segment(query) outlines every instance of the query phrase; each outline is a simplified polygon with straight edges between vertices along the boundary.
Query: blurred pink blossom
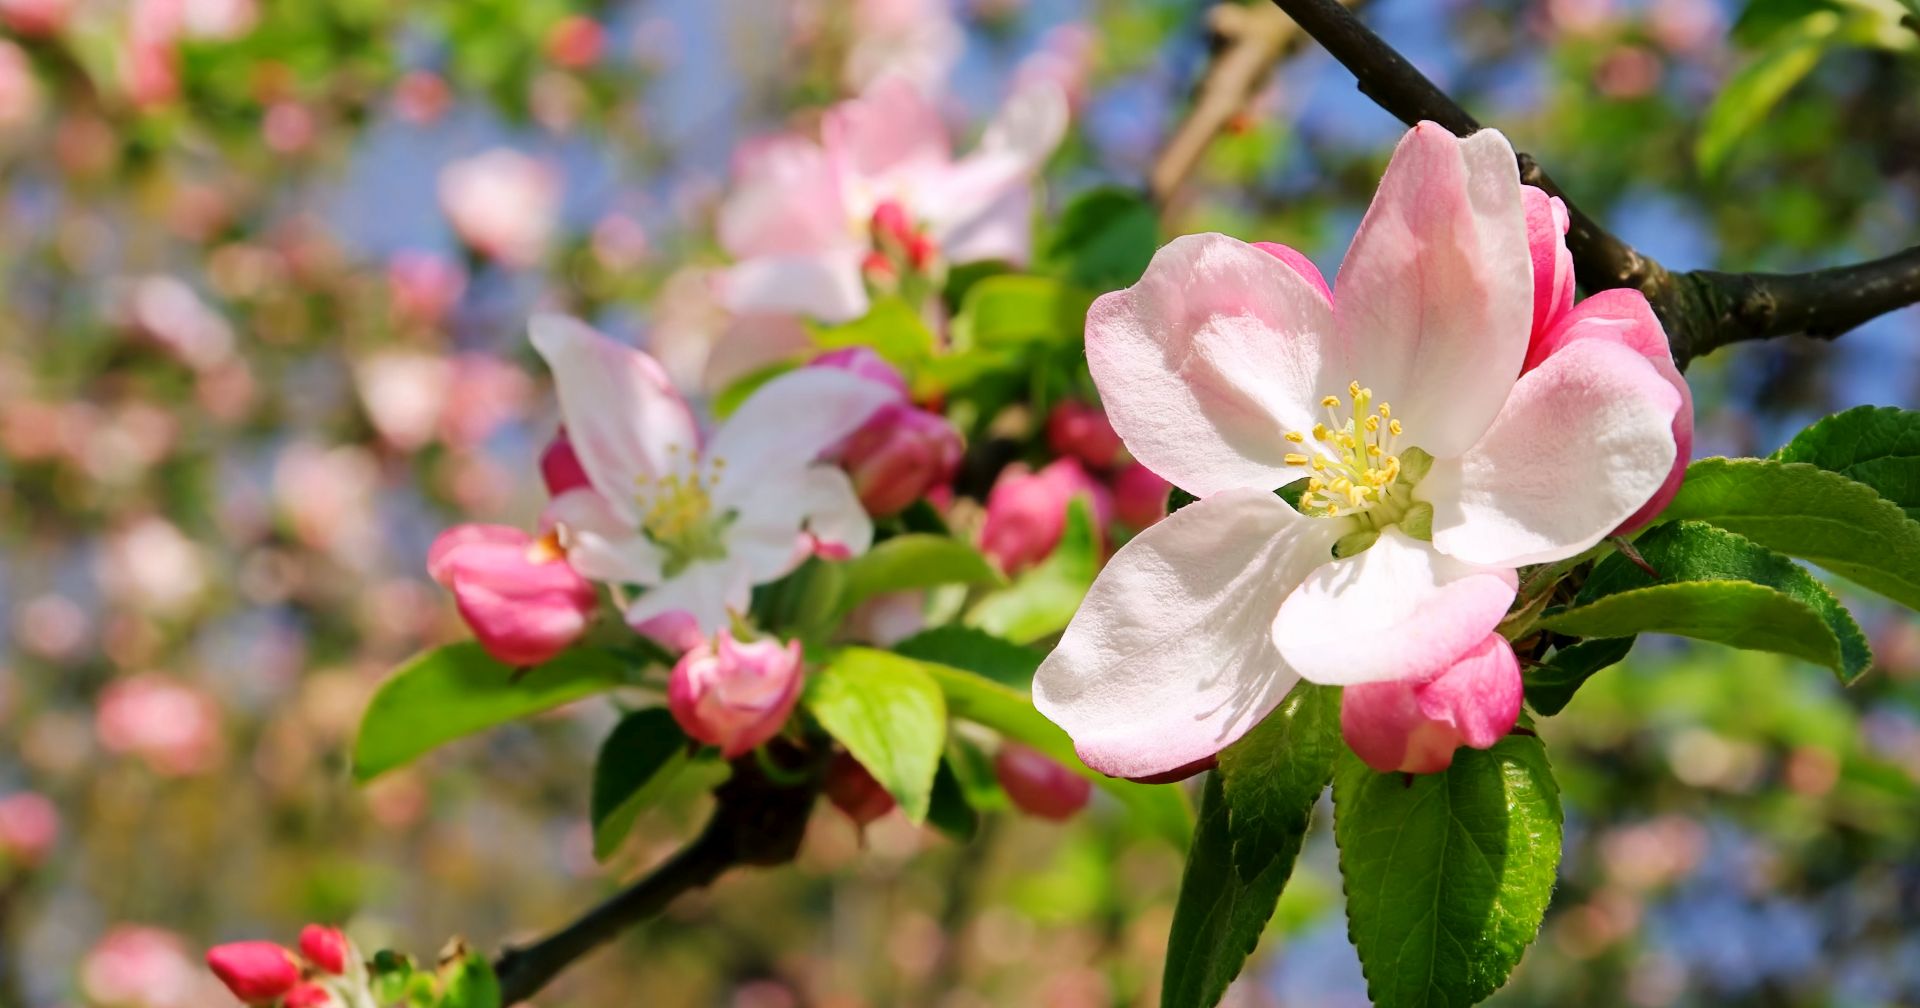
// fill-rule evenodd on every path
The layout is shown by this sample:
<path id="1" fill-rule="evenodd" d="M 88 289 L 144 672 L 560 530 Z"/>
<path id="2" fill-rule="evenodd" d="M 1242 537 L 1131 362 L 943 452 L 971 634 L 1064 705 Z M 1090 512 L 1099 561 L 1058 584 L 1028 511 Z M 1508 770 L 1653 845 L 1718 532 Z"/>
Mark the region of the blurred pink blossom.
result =
<path id="1" fill-rule="evenodd" d="M 948 75 L 959 60 L 965 44 L 965 30 L 955 16 L 951 0 L 851 0 L 852 41 L 845 61 L 844 82 L 856 92 L 883 78 L 894 75 L 906 79 L 926 94 L 941 90 Z"/>
<path id="2" fill-rule="evenodd" d="M 190 286 L 176 277 L 153 275 L 123 281 L 117 284 L 116 319 L 121 326 L 136 335 L 151 340 L 197 371 L 221 363 L 234 352 L 235 336 L 230 324 Z"/>
<path id="3" fill-rule="evenodd" d="M 16 44 L 6 39 L 0 39 L 0 132 L 11 132 L 32 125 L 40 116 L 44 102 L 43 92 L 25 52 Z"/>
<path id="4" fill-rule="evenodd" d="M 441 354 L 393 349 L 379 351 L 354 363 L 353 374 L 362 405 L 373 426 L 387 443 L 402 451 L 416 451 L 432 439 L 448 401 L 454 370 L 453 362 Z"/>
<path id="5" fill-rule="evenodd" d="M 312 548 L 327 551 L 350 566 L 362 567 L 378 560 L 379 532 L 373 512 L 374 496 L 379 480 L 379 466 L 367 449 L 350 445 L 327 447 L 311 442 L 297 442 L 287 447 L 275 463 L 273 478 L 274 497 L 297 539 Z"/>
<path id="6" fill-rule="evenodd" d="M 439 177 L 439 203 L 459 235 L 470 247 L 511 267 L 526 268 L 537 264 L 545 253 L 559 219 L 562 182 L 555 167 L 504 146 L 444 166 Z"/>
<path id="7" fill-rule="evenodd" d="M 460 265 L 437 253 L 403 249 L 390 258 L 387 271 L 388 292 L 395 316 L 404 322 L 424 326 L 438 326 L 459 302 L 467 287 L 467 273 Z"/>
<path id="8" fill-rule="evenodd" d="M 129 609 L 156 617 L 176 618 L 187 613 L 206 591 L 211 580 L 201 548 L 170 522 L 158 515 L 143 516 L 110 534 L 97 564 L 98 579 L 107 593 Z"/>
<path id="9" fill-rule="evenodd" d="M 77 0 L 0 0 L 0 24 L 23 36 L 43 36 L 55 34 L 66 26 Z"/>
<path id="10" fill-rule="evenodd" d="M 82 959 L 79 970 L 81 992 L 93 1003 L 106 1008 L 206 1008 L 228 998 L 216 981 L 193 960 L 184 941 L 172 932 L 144 925 L 119 924 L 112 927 Z"/>
<path id="11" fill-rule="evenodd" d="M 1727 27 L 1721 6 L 1713 0 L 1653 0 L 1647 12 L 1648 29 L 1656 41 L 1671 52 L 1695 56 L 1711 53 L 1723 44 Z"/>
<path id="12" fill-rule="evenodd" d="M 1053 27 L 1046 32 L 1037 49 L 1021 60 L 1015 70 L 1012 88 L 1016 91 L 1039 82 L 1051 83 L 1065 94 L 1071 108 L 1077 110 L 1085 103 L 1089 80 L 1097 57 L 1098 41 L 1092 27 L 1081 23 L 1070 23 Z"/>
<path id="13" fill-rule="evenodd" d="M 568 15 L 557 22 L 549 31 L 544 41 L 544 50 L 547 58 L 557 65 L 567 69 L 580 70 L 591 66 L 600 60 L 605 50 L 605 30 L 597 21 L 585 15 Z"/>
<path id="14" fill-rule="evenodd" d="M 220 709 L 212 697 L 189 685 L 156 673 L 140 673 L 110 683 L 101 693 L 96 710 L 95 731 L 102 747 L 115 754 L 140 756 L 156 773 L 168 776 L 190 776 L 206 772 L 218 765 L 225 751 L 220 732 Z"/>
<path id="15" fill-rule="evenodd" d="M 1111 482 L 1116 519 L 1135 530 L 1144 530 L 1168 514 L 1170 483 L 1135 460 L 1122 465 L 1113 475 Z"/>
<path id="16" fill-rule="evenodd" d="M 1074 457 L 1089 467 L 1103 469 L 1112 465 L 1119 459 L 1123 450 L 1122 442 L 1104 413 L 1099 407 L 1067 399 L 1057 404 L 1048 416 L 1046 431 L 1049 447 L 1058 455 Z"/>
<path id="17" fill-rule="evenodd" d="M 487 352 L 468 352 L 454 356 L 450 390 L 440 426 L 441 437 L 455 447 L 472 448 L 491 436 L 500 426 L 523 417 L 529 408 L 534 392 L 534 381 L 525 370 L 508 359 Z"/>
<path id="18" fill-rule="evenodd" d="M 745 376 L 810 349 L 814 345 L 802 321 L 791 315 L 750 314 L 732 315 L 722 303 L 720 289 L 724 282 L 724 272 L 701 267 L 684 267 L 669 275 L 653 302 L 653 326 L 648 330 L 647 346 L 678 388 L 719 392 Z"/>
<path id="19" fill-rule="evenodd" d="M 438 120 L 452 103 L 451 90 L 444 79 L 431 71 L 415 70 L 404 75 L 395 86 L 393 102 L 396 114 L 405 121 L 417 124 L 427 124 Z"/>
<path id="20" fill-rule="evenodd" d="M 54 847 L 60 832 L 61 820 L 57 809 L 47 797 L 34 792 L 18 792 L 0 799 L 0 862 L 23 868 L 37 867 Z"/>

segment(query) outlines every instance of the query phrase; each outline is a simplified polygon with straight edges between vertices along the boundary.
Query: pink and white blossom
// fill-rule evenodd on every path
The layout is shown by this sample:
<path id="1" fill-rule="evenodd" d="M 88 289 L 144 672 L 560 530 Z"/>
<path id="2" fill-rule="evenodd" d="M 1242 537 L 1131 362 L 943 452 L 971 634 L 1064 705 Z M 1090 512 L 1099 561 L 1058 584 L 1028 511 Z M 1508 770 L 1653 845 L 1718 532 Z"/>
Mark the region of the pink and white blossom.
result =
<path id="1" fill-rule="evenodd" d="M 1512 147 L 1494 130 L 1461 139 L 1424 122 L 1401 141 L 1329 294 L 1310 265 L 1218 234 L 1181 237 L 1159 250 L 1139 284 L 1096 301 L 1086 326 L 1089 366 L 1115 428 L 1138 461 L 1200 499 L 1144 531 L 1114 555 L 1033 683 L 1036 706 L 1070 733 L 1087 764 L 1115 776 L 1154 777 L 1205 760 L 1258 724 L 1298 680 L 1337 685 L 1434 681 L 1484 645 L 1516 596 L 1516 567 L 1579 556 L 1644 508 L 1669 477 L 1678 456 L 1673 428 L 1686 400 L 1645 346 L 1612 339 L 1563 338 L 1527 371 L 1536 300 L 1526 210 Z M 1273 491 L 1305 480 L 1297 509 Z"/>
<path id="2" fill-rule="evenodd" d="M 973 154 L 956 159 L 938 110 L 907 80 L 891 76 L 826 112 L 819 143 L 797 136 L 774 137 L 746 146 L 735 160 L 736 187 L 719 212 L 720 242 L 737 261 L 726 274 L 723 297 L 732 312 L 797 314 L 840 323 L 867 313 L 869 277 L 890 281 L 901 271 L 926 272 L 937 265 L 997 259 L 1023 264 L 1030 254 L 1033 183 L 1040 166 L 1063 137 L 1067 118 L 1066 100 L 1057 86 L 1043 81 L 1017 91 L 989 124 Z"/>
<path id="3" fill-rule="evenodd" d="M 1358 757 L 1380 772 L 1432 773 L 1448 768 L 1458 747 L 1489 748 L 1510 730 L 1517 719 L 1523 699 L 1522 680 L 1516 656 L 1507 640 L 1492 632 L 1451 667 L 1428 680 L 1359 683 L 1343 689 L 1341 713 L 1343 736 Z"/>
<path id="4" fill-rule="evenodd" d="M 558 222 L 562 192 L 561 176 L 552 166 L 509 148 L 497 148 L 467 159 L 453 162 L 441 171 L 438 184 L 440 204 L 459 236 L 469 247 L 510 267 L 526 268 L 537 264 L 544 254 Z"/>
<path id="5" fill-rule="evenodd" d="M 681 657 L 672 671 L 668 691 L 669 711 L 689 737 L 720 748 L 723 758 L 732 759 L 757 747 L 781 731 L 797 701 L 802 680 L 802 657 L 800 641 L 781 642 L 773 639 L 738 642 L 729 629 L 722 629 L 714 641 L 701 643 Z"/>
<path id="6" fill-rule="evenodd" d="M 837 369 L 808 367 L 777 377 L 756 391 L 708 438 L 703 438 L 692 412 L 654 359 L 568 318 L 544 315 L 533 320 L 532 340 L 554 374 L 563 423 L 573 452 L 590 484 L 556 496 L 545 512 L 566 545 L 570 565 L 590 579 L 645 588 L 626 610 L 628 624 L 639 627 L 672 613 L 674 625 L 710 638 L 747 607 L 752 586 L 783 577 L 815 550 L 847 557 L 864 552 L 871 543 L 873 527 L 846 473 L 817 459 L 895 397 L 894 389 Z"/>

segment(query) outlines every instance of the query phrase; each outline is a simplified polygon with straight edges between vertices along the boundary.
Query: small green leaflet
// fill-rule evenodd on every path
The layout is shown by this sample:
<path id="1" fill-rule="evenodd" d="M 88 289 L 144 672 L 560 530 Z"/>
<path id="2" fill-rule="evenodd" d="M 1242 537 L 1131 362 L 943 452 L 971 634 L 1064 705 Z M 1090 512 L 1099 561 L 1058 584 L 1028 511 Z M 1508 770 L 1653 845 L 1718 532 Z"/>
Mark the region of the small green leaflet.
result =
<path id="1" fill-rule="evenodd" d="M 1111 186 L 1087 192 L 1073 199 L 1064 209 L 1044 257 L 1049 266 L 1063 274 L 1070 283 L 1090 291 L 1105 292 L 1135 284 L 1160 245 L 1159 212 L 1137 191 Z"/>
<path id="2" fill-rule="evenodd" d="M 954 322 L 956 347 L 1016 347 L 1035 342 L 1074 343 L 1081 339 L 1089 297 L 1053 278 L 1027 275 L 1006 274 L 982 279 L 971 287 Z"/>
<path id="3" fill-rule="evenodd" d="M 1682 521 L 1658 525 L 1636 539 L 1634 546 L 1661 577 L 1657 582 L 1618 554 L 1599 563 L 1570 608 L 1545 616 L 1539 627 L 1579 637 L 1624 637 L 1639 633 L 1669 633 L 1751 650 L 1764 650 L 1799 657 L 1831 668 L 1847 683 L 1866 670 L 1872 658 L 1858 626 L 1824 586 L 1790 560 L 1729 531 L 1700 522 Z"/>
<path id="4" fill-rule="evenodd" d="M 945 743 L 947 709 L 942 692 L 919 663 L 883 651 L 849 647 L 836 654 L 809 681 L 802 699 L 823 728 L 847 749 L 895 799 L 911 821 L 919 823 L 927 818 L 934 779 Z"/>
<path id="5" fill-rule="evenodd" d="M 1539 714 L 1551 717 L 1563 710 L 1574 694 L 1592 675 L 1623 660 L 1638 638 L 1631 636 L 1592 639 L 1558 648 L 1543 665 L 1528 669 L 1524 673 L 1526 702 Z"/>
<path id="6" fill-rule="evenodd" d="M 1028 690 L 1034 673 L 1044 656 L 1036 649 L 1007 641 L 975 628 L 951 624 L 929 629 L 896 644 L 893 650 L 901 655 L 923 661 L 943 664 L 968 671 L 1022 691 Z"/>
<path id="7" fill-rule="evenodd" d="M 572 702 L 628 682 L 633 663 L 602 649 L 575 648 L 542 665 L 522 671 L 489 657 L 477 642 L 461 642 L 422 653 L 401 666 L 377 691 L 363 716 L 353 755 L 353 772 L 357 781 L 366 781 L 409 762 L 445 742 Z"/>
<path id="8" fill-rule="evenodd" d="M 1340 690 L 1300 683 L 1262 723 L 1221 754 L 1219 767 L 1206 781 L 1198 825 L 1189 852 L 1169 940 L 1162 990 L 1161 1008 L 1213 1008 L 1256 947 L 1290 874 L 1306 834 L 1314 804 L 1332 776 L 1335 760 L 1343 748 L 1339 726 Z"/>
<path id="9" fill-rule="evenodd" d="M 688 762 L 689 740 L 666 708 L 651 708 L 628 714 L 616 726 L 602 745 L 595 767 L 590 806 L 595 859 L 604 861 L 618 849 L 638 815 L 657 800 L 661 791 Z"/>
<path id="10" fill-rule="evenodd" d="M 861 602 L 880 594 L 930 588 L 948 584 L 985 585 L 1003 584 L 1005 580 L 987 559 L 970 544 L 949 536 L 911 533 L 892 537 L 879 543 L 864 554 L 845 563 L 846 577 L 840 600 L 842 610 L 849 610 Z"/>
<path id="11" fill-rule="evenodd" d="M 1512 734 L 1487 751 L 1461 748 L 1445 772 L 1415 776 L 1375 773 L 1349 752 L 1341 754 L 1334 779 L 1335 829 L 1348 904 L 1349 935 L 1360 957 L 1370 997 L 1378 1008 L 1462 1008 L 1480 1002 L 1502 986 L 1538 930 L 1551 895 L 1561 851 L 1562 813 L 1557 786 L 1539 738 Z"/>
<path id="12" fill-rule="evenodd" d="M 1720 169 L 1737 143 L 1767 116 L 1774 107 L 1814 67 L 1832 44 L 1843 23 L 1839 14 L 1829 10 L 1813 11 L 1770 38 L 1757 56 L 1729 79 L 1706 113 L 1693 154 L 1703 174 L 1712 175 Z"/>

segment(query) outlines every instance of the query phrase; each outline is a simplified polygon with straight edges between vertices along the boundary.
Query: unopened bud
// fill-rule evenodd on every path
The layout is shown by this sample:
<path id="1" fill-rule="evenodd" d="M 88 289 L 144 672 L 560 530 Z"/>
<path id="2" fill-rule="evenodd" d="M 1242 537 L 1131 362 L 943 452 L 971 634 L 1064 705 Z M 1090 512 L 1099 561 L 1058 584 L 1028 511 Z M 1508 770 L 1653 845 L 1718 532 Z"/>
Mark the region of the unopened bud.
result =
<path id="1" fill-rule="evenodd" d="M 1447 769 L 1458 746 L 1488 749 L 1513 728 L 1521 708 L 1523 689 L 1517 658 L 1506 640 L 1496 633 L 1490 635 L 1441 674 L 1421 682 L 1390 681 L 1354 684 L 1343 688 L 1341 711 L 1342 734 L 1354 753 L 1379 772 L 1431 773 Z"/>
<path id="2" fill-rule="evenodd" d="M 300 970 L 298 962 L 290 951 L 272 942 L 260 941 L 243 941 L 216 946 L 207 952 L 206 959 L 208 966 L 228 989 L 240 1000 L 250 1005 L 268 1005 L 291 991 L 300 982 Z"/>
<path id="3" fill-rule="evenodd" d="M 284 1008 L 334 1008 L 336 1001 L 332 993 L 318 983 L 302 982 L 287 993 L 282 1003 Z"/>
<path id="4" fill-rule="evenodd" d="M 539 466 L 549 497 L 557 497 L 571 490 L 590 487 L 590 481 L 572 445 L 565 429 L 561 428 L 539 457 Z"/>
<path id="5" fill-rule="evenodd" d="M 884 406 L 844 443 L 839 460 L 850 476 L 863 507 L 875 517 L 886 517 L 900 512 L 935 488 L 953 479 L 964 452 L 959 433 L 944 417 L 901 403 Z"/>
<path id="6" fill-rule="evenodd" d="M 1171 484 L 1138 462 L 1130 462 L 1120 468 L 1113 476 L 1112 485 L 1115 513 L 1119 521 L 1136 530 L 1144 529 L 1166 516 Z"/>
<path id="7" fill-rule="evenodd" d="M 1097 469 L 1108 467 L 1118 461 L 1123 445 L 1101 408 L 1070 400 L 1057 404 L 1048 417 L 1047 426 L 1048 444 L 1056 454 L 1076 458 L 1086 465 Z"/>
<path id="8" fill-rule="evenodd" d="M 849 753 L 839 752 L 828 767 L 824 785 L 825 793 L 833 805 L 849 817 L 857 827 L 863 827 L 889 813 L 897 804 L 891 794 L 873 778 L 869 771 Z"/>
<path id="9" fill-rule="evenodd" d="M 348 952 L 348 942 L 343 932 L 337 928 L 308 923 L 300 932 L 298 942 L 299 951 L 317 968 L 327 973 L 338 975 L 346 972 Z"/>
<path id="10" fill-rule="evenodd" d="M 1003 472 L 989 493 L 980 541 L 982 550 L 999 562 L 1004 571 L 1016 571 L 1045 559 L 1057 546 L 1064 532 L 1068 505 L 1077 497 L 1089 500 L 1097 528 L 1104 528 L 1111 517 L 1112 499 L 1106 488 L 1093 481 L 1075 459 L 1060 458 L 1035 473 L 1022 466 L 1012 466 Z"/>
<path id="11" fill-rule="evenodd" d="M 431 546 L 428 559 L 429 575 L 452 591 L 461 615 L 487 653 L 507 664 L 522 666 L 541 664 L 569 646 L 584 633 L 599 600 L 592 586 L 571 568 L 550 540 L 536 540 L 520 529 L 504 526 L 469 524 L 446 530 Z"/>
<path id="12" fill-rule="evenodd" d="M 729 759 L 744 754 L 776 735 L 784 726 L 798 698 L 802 676 L 802 653 L 799 641 L 784 643 L 772 639 L 743 643 L 736 642 L 730 630 L 722 628 L 715 643 L 703 643 L 684 654 L 672 669 L 668 691 L 669 710 L 685 732 L 692 738 L 721 748 L 722 756 Z"/>
<path id="13" fill-rule="evenodd" d="M 1038 751 L 1017 743 L 1008 742 L 1002 745 L 995 758 L 996 776 L 1014 806 L 1031 815 L 1057 821 L 1065 821 L 1086 806 L 1090 798 L 1092 782 Z"/>
<path id="14" fill-rule="evenodd" d="M 876 244 L 891 242 L 904 250 L 913 236 L 912 223 L 904 206 L 896 200 L 884 200 L 874 208 L 870 223 L 872 234 Z"/>

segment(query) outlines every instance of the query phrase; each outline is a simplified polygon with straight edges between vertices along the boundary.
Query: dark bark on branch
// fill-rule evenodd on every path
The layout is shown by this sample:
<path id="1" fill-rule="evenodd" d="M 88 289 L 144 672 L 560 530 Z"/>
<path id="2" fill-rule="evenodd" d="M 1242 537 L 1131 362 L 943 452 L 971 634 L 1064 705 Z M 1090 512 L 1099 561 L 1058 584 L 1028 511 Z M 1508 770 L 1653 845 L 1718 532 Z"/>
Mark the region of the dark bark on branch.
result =
<path id="1" fill-rule="evenodd" d="M 735 865 L 769 866 L 791 861 L 798 851 L 818 788 L 818 772 L 796 771 L 805 774 L 805 783 L 785 784 L 772 781 L 751 757 L 733 763 L 733 776 L 716 791 L 716 810 L 699 836 L 638 881 L 554 933 L 530 945 L 506 948 L 493 964 L 502 989 L 502 1005 L 512 1006 L 534 995 L 571 963 L 633 926 L 657 915 L 682 894 L 706 887 Z"/>
<path id="2" fill-rule="evenodd" d="M 1518 154 L 1522 180 L 1565 200 L 1571 220 L 1567 241 L 1579 284 L 1590 292 L 1625 286 L 1642 290 L 1665 326 L 1676 361 L 1683 369 L 1691 359 L 1731 343 L 1790 335 L 1831 339 L 1879 315 L 1920 301 L 1920 246 L 1869 262 L 1798 274 L 1732 273 L 1704 270 L 1673 272 L 1633 248 L 1584 213 L 1529 155 Z M 1286 13 L 1355 75 L 1360 90 L 1407 125 L 1430 119 L 1462 137 L 1478 130 L 1482 125 L 1336 0 L 1273 0 Z"/>

